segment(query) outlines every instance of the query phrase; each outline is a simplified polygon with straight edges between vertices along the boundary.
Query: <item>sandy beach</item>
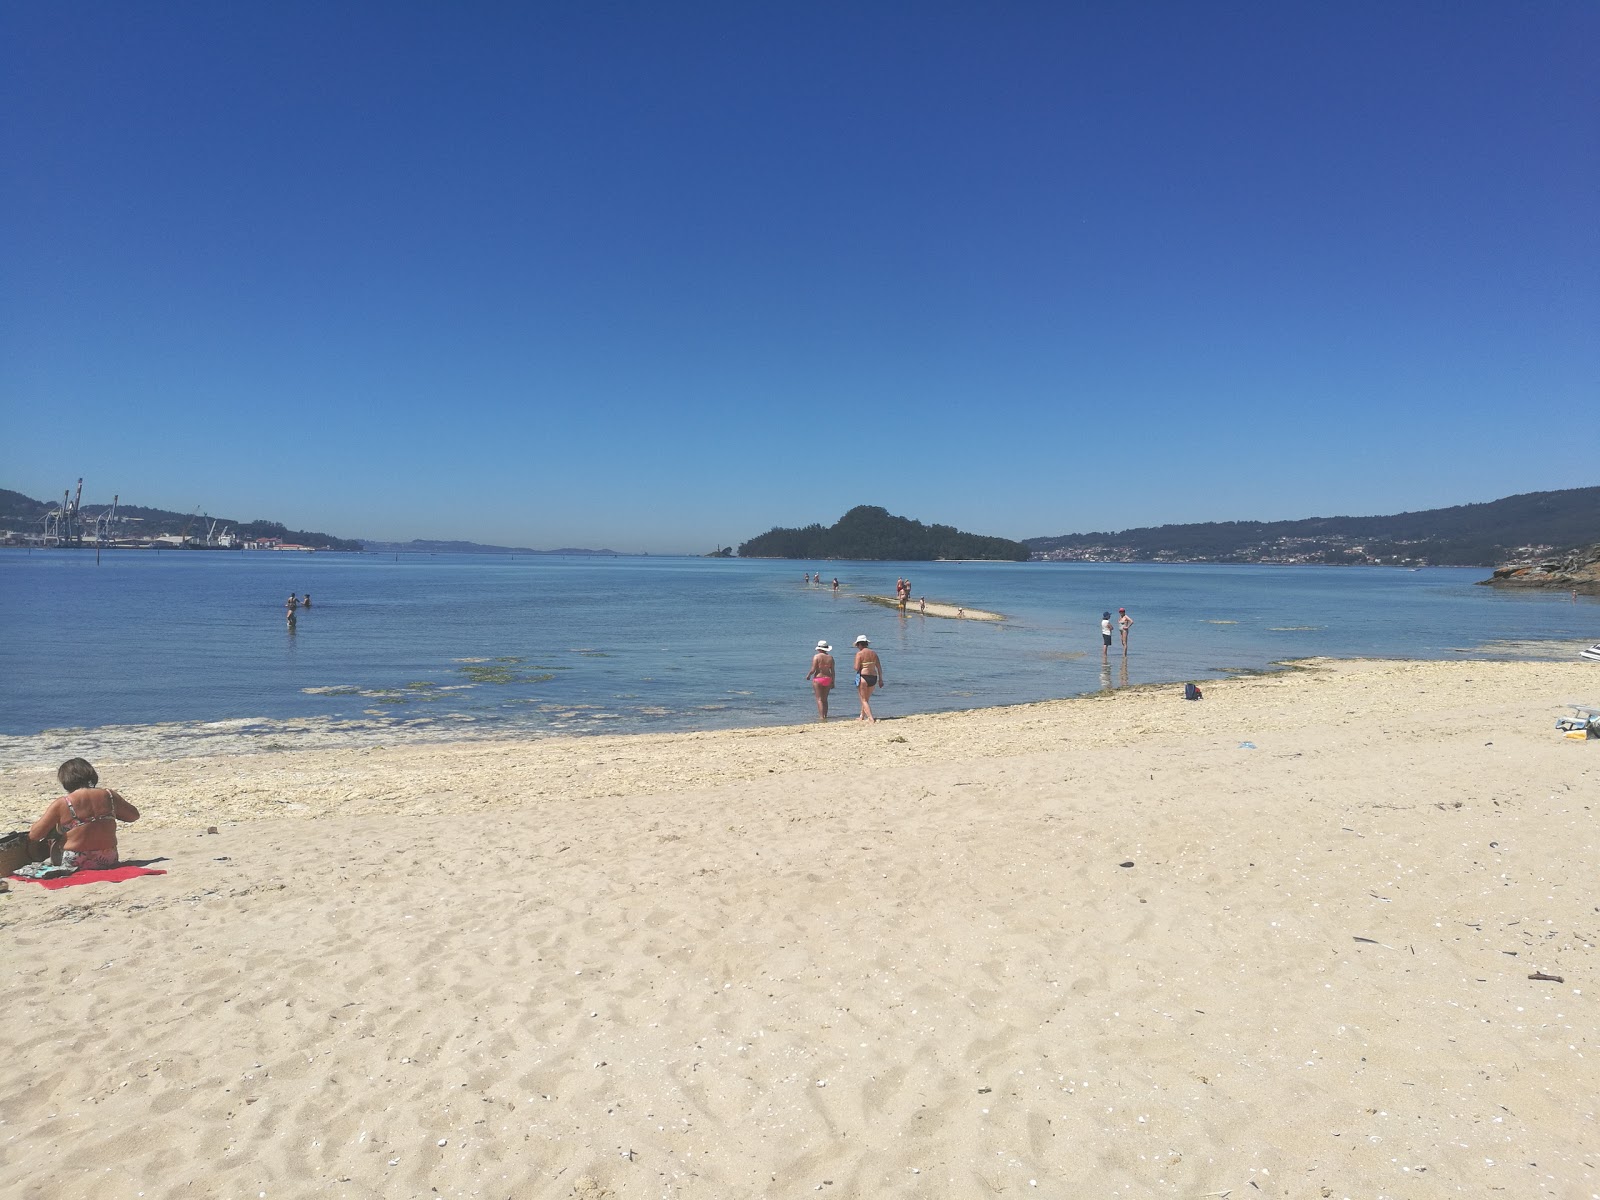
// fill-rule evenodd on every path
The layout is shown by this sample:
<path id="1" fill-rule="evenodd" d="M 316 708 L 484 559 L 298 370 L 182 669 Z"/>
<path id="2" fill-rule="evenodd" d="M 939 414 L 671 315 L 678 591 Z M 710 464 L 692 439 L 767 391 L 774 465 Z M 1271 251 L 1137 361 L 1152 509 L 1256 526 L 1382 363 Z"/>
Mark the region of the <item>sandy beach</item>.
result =
<path id="1" fill-rule="evenodd" d="M 7 1087 L 0 1101 L 0 1191 L 18 1197 L 994 1197 L 1593 1197 L 1600 1194 L 1600 1009 L 1597 992 L 1600 742 L 1563 740 L 1553 726 L 1568 701 L 1600 703 L 1600 669 L 1583 662 L 1316 662 L 1283 673 L 1211 683 L 1195 704 L 1174 684 L 1004 709 L 750 730 L 95 762 L 146 816 L 121 832 L 122 855 L 168 874 L 51 892 L 17 881 L 0 900 Z M 0 828 L 24 827 L 54 792 L 54 761 L 0 775 Z"/>

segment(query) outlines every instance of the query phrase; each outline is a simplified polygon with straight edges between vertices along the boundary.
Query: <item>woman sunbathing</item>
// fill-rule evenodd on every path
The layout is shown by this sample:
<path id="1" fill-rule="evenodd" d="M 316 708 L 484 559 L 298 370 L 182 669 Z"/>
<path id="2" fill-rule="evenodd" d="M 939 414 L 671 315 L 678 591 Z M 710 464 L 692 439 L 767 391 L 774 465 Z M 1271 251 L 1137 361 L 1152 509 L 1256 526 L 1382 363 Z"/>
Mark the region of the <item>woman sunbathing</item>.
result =
<path id="1" fill-rule="evenodd" d="M 132 822 L 139 819 L 140 812 L 113 790 L 98 788 L 98 774 L 88 761 L 76 757 L 62 764 L 58 771 L 58 780 L 68 794 L 53 800 L 29 831 L 30 851 L 40 844 L 59 840 L 64 842 L 61 864 L 91 870 L 112 868 L 118 864 L 116 821 Z"/>

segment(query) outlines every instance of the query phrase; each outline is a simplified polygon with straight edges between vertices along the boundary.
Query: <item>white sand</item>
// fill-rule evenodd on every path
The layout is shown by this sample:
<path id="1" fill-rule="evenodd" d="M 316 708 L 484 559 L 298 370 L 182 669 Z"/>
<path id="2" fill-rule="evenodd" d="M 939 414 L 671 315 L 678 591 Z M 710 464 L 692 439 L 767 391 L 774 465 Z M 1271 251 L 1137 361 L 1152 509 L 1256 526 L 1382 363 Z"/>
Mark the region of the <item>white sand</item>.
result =
<path id="1" fill-rule="evenodd" d="M 504 1196 L 1588 1197 L 1599 1193 L 1596 947 L 1600 743 L 1563 740 L 1552 727 L 1562 701 L 1600 698 L 1592 663 L 1349 663 L 1209 685 L 1200 704 L 1169 687 L 1003 710 L 749 731 L 96 763 L 149 817 L 121 833 L 125 858 L 162 858 L 167 876 L 51 892 L 18 882 L 0 900 L 7 1077 L 0 1103 L 0 1193 L 23 1197 Z M 51 793 L 51 763 L 0 777 L 0 825 L 25 824 Z"/>

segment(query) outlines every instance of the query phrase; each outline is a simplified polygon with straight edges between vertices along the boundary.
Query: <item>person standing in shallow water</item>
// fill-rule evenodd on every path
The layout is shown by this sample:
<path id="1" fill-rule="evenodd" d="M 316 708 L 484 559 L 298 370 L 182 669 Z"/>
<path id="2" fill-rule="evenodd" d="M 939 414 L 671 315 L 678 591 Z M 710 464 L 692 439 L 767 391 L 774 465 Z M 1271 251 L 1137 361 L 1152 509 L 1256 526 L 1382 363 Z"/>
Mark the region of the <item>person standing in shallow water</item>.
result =
<path id="1" fill-rule="evenodd" d="M 825 640 L 821 640 L 816 645 L 810 671 L 806 678 L 813 684 L 819 720 L 825 722 L 828 718 L 829 695 L 835 682 L 836 674 L 835 660 L 832 655 L 831 645 Z"/>
<path id="2" fill-rule="evenodd" d="M 1126 608 L 1119 608 L 1118 628 L 1120 633 L 1122 652 L 1125 657 L 1128 652 L 1128 645 L 1129 631 L 1134 620 L 1127 614 Z"/>
<path id="3" fill-rule="evenodd" d="M 1113 629 L 1110 611 L 1104 611 L 1101 623 L 1101 631 L 1103 651 L 1103 661 L 1108 660 L 1110 647 L 1112 643 Z"/>
<path id="4" fill-rule="evenodd" d="M 855 641 L 856 652 L 854 662 L 854 669 L 856 673 L 861 712 L 859 720 L 870 722 L 877 721 L 870 708 L 870 696 L 873 690 L 884 686 L 883 670 L 881 660 L 875 650 L 871 649 L 866 634 L 861 634 Z"/>

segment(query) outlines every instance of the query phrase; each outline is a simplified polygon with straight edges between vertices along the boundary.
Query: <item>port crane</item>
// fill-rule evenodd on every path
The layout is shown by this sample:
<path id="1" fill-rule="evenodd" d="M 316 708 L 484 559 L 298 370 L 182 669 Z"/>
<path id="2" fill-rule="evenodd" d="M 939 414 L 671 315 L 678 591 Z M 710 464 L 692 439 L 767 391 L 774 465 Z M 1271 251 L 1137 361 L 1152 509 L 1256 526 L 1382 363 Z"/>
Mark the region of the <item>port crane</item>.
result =
<path id="1" fill-rule="evenodd" d="M 77 482 L 76 497 L 69 488 L 64 491 L 62 505 L 56 509 L 48 510 L 43 519 L 43 544 L 47 546 L 82 546 L 82 527 L 79 514 L 83 481 L 81 476 Z"/>
<path id="2" fill-rule="evenodd" d="M 97 545 L 101 544 L 109 537 L 114 536 L 116 517 L 116 511 L 120 498 L 118 493 L 114 498 L 111 506 L 93 518 L 94 524 L 94 538 Z"/>
<path id="3" fill-rule="evenodd" d="M 225 522 L 208 518 L 208 525 L 205 538 L 205 547 L 213 549 L 218 548 L 228 549 L 235 548 L 238 542 L 236 535 L 230 531 Z M 217 533 L 218 524 L 222 524 L 222 531 Z"/>

